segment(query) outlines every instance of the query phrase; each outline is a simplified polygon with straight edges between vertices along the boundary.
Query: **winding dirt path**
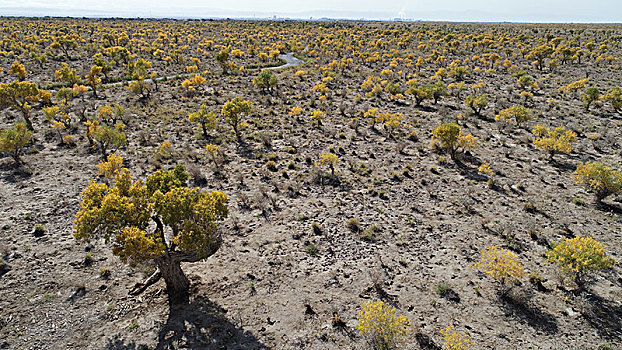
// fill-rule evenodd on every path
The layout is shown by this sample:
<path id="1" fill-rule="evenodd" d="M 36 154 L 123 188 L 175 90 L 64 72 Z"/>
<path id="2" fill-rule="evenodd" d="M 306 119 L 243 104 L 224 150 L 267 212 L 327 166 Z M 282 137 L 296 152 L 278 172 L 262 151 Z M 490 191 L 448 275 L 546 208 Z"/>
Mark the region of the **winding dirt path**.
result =
<path id="1" fill-rule="evenodd" d="M 305 62 L 304 61 L 295 57 L 293 53 L 286 53 L 288 54 L 283 54 L 279 55 L 279 58 L 286 60 L 286 64 L 279 66 L 267 68 L 270 69 L 280 69 L 289 67 L 293 66 L 297 66 L 302 64 Z"/>
<path id="2" fill-rule="evenodd" d="M 300 65 L 304 63 L 304 61 L 295 57 L 293 53 L 289 53 L 285 54 L 280 54 L 279 57 L 287 62 L 280 66 L 264 68 L 271 70 L 280 69 Z M 102 87 L 123 86 L 136 81 L 137 80 L 125 80 L 122 81 L 111 83 L 102 84 Z M 180 77 L 188 77 L 190 74 L 177 74 L 164 77 L 159 77 L 155 78 L 156 81 L 168 80 Z M 148 78 L 143 81 L 150 83 L 154 81 L 154 79 Z M 55 93 L 58 90 L 50 89 L 49 92 Z M 92 88 L 87 87 L 88 91 Z"/>

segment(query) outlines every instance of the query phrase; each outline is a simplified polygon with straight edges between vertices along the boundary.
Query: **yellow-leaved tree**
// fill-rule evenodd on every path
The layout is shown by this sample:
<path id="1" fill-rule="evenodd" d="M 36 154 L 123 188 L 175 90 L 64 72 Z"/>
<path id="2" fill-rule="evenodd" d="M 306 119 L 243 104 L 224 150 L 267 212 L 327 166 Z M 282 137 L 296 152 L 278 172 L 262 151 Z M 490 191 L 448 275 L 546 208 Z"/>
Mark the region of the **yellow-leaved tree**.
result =
<path id="1" fill-rule="evenodd" d="M 460 148 L 465 151 L 473 149 L 477 144 L 477 138 L 470 133 L 465 136 L 459 124 L 454 123 L 444 123 L 439 125 L 432 131 L 431 144 L 432 149 L 437 147 L 448 152 L 452 159 L 456 160 L 457 152 Z"/>
<path id="2" fill-rule="evenodd" d="M 577 237 L 570 239 L 565 239 L 554 245 L 552 249 L 548 251 L 546 255 L 548 260 L 558 265 L 562 272 L 573 278 L 576 284 L 581 288 L 586 281 L 586 277 L 591 273 L 606 269 L 611 269 L 615 262 L 612 258 L 607 256 L 604 247 L 601 243 L 589 235 L 584 237 Z"/>
<path id="3" fill-rule="evenodd" d="M 209 137 L 208 130 L 212 130 L 216 128 L 216 122 L 217 116 L 215 112 L 209 111 L 208 107 L 203 103 L 198 110 L 194 112 L 188 114 L 188 119 L 190 122 L 198 124 L 202 128 L 203 136 L 206 140 Z"/>
<path id="4" fill-rule="evenodd" d="M 225 103 L 222 108 L 221 113 L 227 124 L 231 126 L 235 133 L 238 141 L 242 142 L 241 129 L 249 125 L 243 121 L 244 117 L 248 117 L 252 110 L 252 106 L 250 102 L 246 100 L 243 100 L 239 97 L 237 97 Z"/>
<path id="5" fill-rule="evenodd" d="M 22 163 L 20 157 L 24 150 L 24 148 L 30 141 L 32 136 L 32 132 L 28 130 L 24 123 L 16 123 L 14 127 L 9 129 L 0 129 L 0 152 L 10 152 L 16 164 Z"/>
<path id="6" fill-rule="evenodd" d="M 399 315 L 395 308 L 381 300 L 371 301 L 363 303 L 362 309 L 358 314 L 358 322 L 356 327 L 362 335 L 367 339 L 374 349 L 386 350 L 398 348 L 405 344 L 407 340 L 407 335 L 411 330 L 410 320 L 404 315 Z"/>
<path id="7" fill-rule="evenodd" d="M 562 126 L 554 128 L 552 130 L 542 125 L 535 125 L 531 132 L 537 137 L 533 142 L 534 146 L 539 149 L 549 153 L 549 159 L 552 161 L 555 154 L 562 153 L 568 153 L 572 152 L 572 143 L 576 142 L 577 133 Z"/>
<path id="8" fill-rule="evenodd" d="M 27 81 L 14 81 L 8 84 L 0 83 L 0 107 L 5 108 L 9 107 L 20 111 L 29 130 L 34 131 L 31 119 L 30 120 L 31 112 L 31 104 L 40 101 L 41 97 L 41 92 L 35 83 Z"/>
<path id="9" fill-rule="evenodd" d="M 495 121 L 502 120 L 506 122 L 511 122 L 513 119 L 518 127 L 524 122 L 531 120 L 532 116 L 530 110 L 521 105 L 517 105 L 501 110 L 495 117 Z"/>
<path id="10" fill-rule="evenodd" d="M 180 266 L 181 262 L 195 262 L 211 256 L 220 248 L 222 240 L 217 223 L 228 216 L 227 195 L 218 191 L 206 192 L 187 187 L 188 174 L 181 164 L 170 170 L 160 170 L 148 176 L 145 182 L 133 178 L 128 169 L 121 169 L 115 176 L 111 186 L 92 181 L 82 193 L 82 199 L 74 224 L 74 238 L 88 241 L 100 238 L 112 243 L 113 254 L 119 257 L 123 262 L 134 266 L 153 261 L 158 269 L 143 283 L 138 283 L 130 293 L 136 296 L 161 278 L 165 281 L 170 304 L 187 301 L 190 283 Z"/>
<path id="11" fill-rule="evenodd" d="M 622 192 L 622 172 L 612 168 L 600 162 L 589 162 L 587 163 L 578 165 L 572 177 L 575 182 L 582 185 L 595 193 L 597 203 L 599 203 L 608 196 Z"/>
<path id="12" fill-rule="evenodd" d="M 470 266 L 470 267 L 478 270 L 484 273 L 490 278 L 496 281 L 500 282 L 501 286 L 506 290 L 508 282 L 513 283 L 517 282 L 525 275 L 523 266 L 517 255 L 509 251 L 502 249 L 495 245 L 490 245 L 481 251 L 481 255 L 479 260 Z"/>

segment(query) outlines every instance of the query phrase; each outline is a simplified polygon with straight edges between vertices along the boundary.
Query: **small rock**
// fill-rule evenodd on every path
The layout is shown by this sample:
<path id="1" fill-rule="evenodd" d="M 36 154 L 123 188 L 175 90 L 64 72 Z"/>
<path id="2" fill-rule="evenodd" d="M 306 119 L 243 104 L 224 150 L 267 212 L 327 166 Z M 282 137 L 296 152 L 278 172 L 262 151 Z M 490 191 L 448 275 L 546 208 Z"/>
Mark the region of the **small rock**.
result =
<path id="1" fill-rule="evenodd" d="M 312 308 L 310 304 L 305 304 L 305 315 L 316 315 L 316 313 Z"/>
<path id="2" fill-rule="evenodd" d="M 568 308 L 564 310 L 563 313 L 564 314 L 570 317 L 573 317 L 579 314 L 576 312 L 571 308 Z"/>
<path id="3" fill-rule="evenodd" d="M 77 299 L 84 296 L 86 293 L 86 288 L 83 286 L 79 286 L 74 292 L 71 297 L 70 297 L 66 300 L 72 303 Z"/>
<path id="4" fill-rule="evenodd" d="M 34 237 L 38 237 L 36 238 L 42 237 L 45 233 L 45 229 L 44 227 L 40 225 L 36 225 L 34 228 L 32 234 L 33 232 Z"/>

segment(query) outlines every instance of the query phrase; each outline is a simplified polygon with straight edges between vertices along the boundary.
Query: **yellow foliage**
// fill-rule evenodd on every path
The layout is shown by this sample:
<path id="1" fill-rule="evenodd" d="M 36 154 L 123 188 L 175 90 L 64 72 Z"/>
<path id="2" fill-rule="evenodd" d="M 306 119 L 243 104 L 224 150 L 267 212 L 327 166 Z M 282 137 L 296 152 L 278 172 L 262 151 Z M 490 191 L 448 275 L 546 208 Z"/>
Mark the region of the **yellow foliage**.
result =
<path id="1" fill-rule="evenodd" d="M 206 80 L 205 78 L 200 75 L 193 75 L 190 79 L 190 81 L 193 85 L 198 86 L 205 84 Z"/>
<path id="2" fill-rule="evenodd" d="M 297 106 L 293 106 L 288 114 L 294 116 L 298 116 L 302 114 L 303 110 L 302 108 Z"/>
<path id="3" fill-rule="evenodd" d="M 108 155 L 107 161 L 102 161 L 97 165 L 98 171 L 100 176 L 103 176 L 107 178 L 114 178 L 118 174 L 122 167 L 123 158 L 119 156 L 115 153 Z"/>
<path id="4" fill-rule="evenodd" d="M 330 152 L 328 153 L 323 153 L 319 155 L 319 160 L 314 164 L 317 166 L 328 166 L 331 171 L 331 175 L 335 175 L 335 171 L 338 161 L 338 156 Z"/>
<path id="5" fill-rule="evenodd" d="M 381 78 L 374 76 L 369 76 L 363 83 L 360 88 L 364 91 L 368 91 L 372 90 L 373 87 L 381 83 Z"/>
<path id="6" fill-rule="evenodd" d="M 396 309 L 381 300 L 364 302 L 361 309 L 358 314 L 358 322 L 356 326 L 362 336 L 368 338 L 370 342 L 375 349 L 392 349 L 401 347 L 406 343 L 408 334 L 411 330 L 411 325 L 409 320 L 406 316 L 398 314 Z"/>
<path id="7" fill-rule="evenodd" d="M 464 135 L 460 126 L 454 123 L 443 123 L 435 128 L 432 132 L 431 143 L 431 148 L 437 147 L 450 152 L 452 159 L 455 159 L 456 152 L 460 147 L 464 150 L 472 150 L 477 144 L 477 138 L 470 134 Z"/>
<path id="8" fill-rule="evenodd" d="M 52 124 L 51 128 L 60 131 L 58 130 L 62 130 L 66 129 L 66 124 L 60 121 L 53 121 Z"/>
<path id="9" fill-rule="evenodd" d="M 495 117 L 496 121 L 502 120 L 506 122 L 510 122 L 514 119 L 518 127 L 522 123 L 531 119 L 531 111 L 523 106 L 522 105 L 518 105 L 512 107 L 501 110 Z"/>
<path id="10" fill-rule="evenodd" d="M 479 166 L 478 170 L 478 174 L 482 175 L 486 175 L 493 176 L 495 173 L 488 162 L 484 162 Z"/>
<path id="11" fill-rule="evenodd" d="M 324 94 L 328 93 L 330 91 L 327 86 L 323 83 L 319 83 L 321 84 L 316 84 L 316 85 L 312 87 L 312 91 L 317 92 Z"/>
<path id="12" fill-rule="evenodd" d="M 598 241 L 591 236 L 577 237 L 570 239 L 565 239 L 556 245 L 546 253 L 548 260 L 558 265 L 563 272 L 573 277 L 575 280 L 580 281 L 586 274 L 604 269 L 611 269 L 616 261 L 605 254 L 604 246 Z"/>
<path id="13" fill-rule="evenodd" d="M 500 282 L 505 285 L 506 281 L 514 282 L 519 281 L 525 274 L 521 263 L 517 255 L 509 251 L 501 249 L 496 244 L 485 248 L 481 253 L 480 259 L 475 263 L 469 266 L 486 274 L 490 278 Z"/>
<path id="14" fill-rule="evenodd" d="M 542 125 L 535 125 L 531 132 L 537 137 L 533 142 L 535 148 L 545 151 L 549 153 L 551 160 L 556 153 L 568 153 L 572 152 L 572 143 L 576 142 L 576 138 L 577 134 L 571 130 L 567 130 L 563 125 L 552 130 Z"/>
<path id="15" fill-rule="evenodd" d="M 449 325 L 448 327 L 440 331 L 443 337 L 443 349 L 450 350 L 467 350 L 473 345 L 469 335 L 466 333 L 462 333 L 454 329 L 454 325 Z"/>
<path id="16" fill-rule="evenodd" d="M 212 144 L 208 144 L 203 148 L 205 148 L 208 153 L 208 154 L 217 153 L 220 151 L 219 147 L 216 145 Z"/>
<path id="17" fill-rule="evenodd" d="M 131 265 L 136 265 L 152 259 L 162 257 L 166 251 L 169 254 L 186 254 L 182 261 L 196 261 L 212 254 L 219 241 L 216 222 L 223 219 L 228 215 L 227 198 L 222 192 L 204 192 L 186 187 L 188 176 L 183 166 L 179 165 L 175 169 L 167 171 L 161 170 L 147 177 L 146 184 L 139 180 L 134 180 L 127 169 L 122 169 L 116 176 L 112 187 L 92 181 L 82 193 L 82 198 L 74 224 L 74 237 L 79 240 L 89 240 L 100 237 L 113 241 L 113 253 Z M 148 228 L 150 220 L 155 220 L 161 230 L 167 226 L 172 234 L 172 242 L 165 242 L 160 239 L 162 232 Z"/>
<path id="18" fill-rule="evenodd" d="M 12 65 L 9 71 L 11 73 L 17 76 L 20 80 L 24 80 L 27 76 L 27 72 L 24 66 L 24 65 L 17 61 L 15 61 Z"/>
<path id="19" fill-rule="evenodd" d="M 573 180 L 577 183 L 586 187 L 595 192 L 597 201 L 600 201 L 608 196 L 622 191 L 622 172 L 614 169 L 599 162 L 579 164 L 573 175 Z"/>
<path id="20" fill-rule="evenodd" d="M 578 92 L 580 90 L 584 89 L 586 85 L 589 81 L 589 78 L 585 78 L 571 83 L 565 86 L 561 87 L 557 90 L 563 93 L 570 93 L 568 92 L 574 93 Z"/>
<path id="21" fill-rule="evenodd" d="M 207 137 L 207 130 L 213 130 L 216 126 L 216 121 L 217 117 L 215 112 L 209 111 L 206 105 L 202 104 L 199 109 L 195 112 L 189 113 L 188 117 L 188 121 L 198 124 L 202 129 L 204 136 Z"/>
<path id="22" fill-rule="evenodd" d="M 464 102 L 465 106 L 469 107 L 470 108 L 475 112 L 473 113 L 479 114 L 483 108 L 484 110 L 488 104 L 488 96 L 485 94 L 477 94 L 475 95 L 470 95 L 466 97 Z"/>
<path id="23" fill-rule="evenodd" d="M 13 128 L 9 129 L 0 129 L 0 152 L 10 152 L 16 162 L 20 161 L 20 156 L 23 152 L 23 148 L 29 143 L 33 133 L 27 129 L 26 124 L 22 123 L 17 123 Z"/>
<path id="24" fill-rule="evenodd" d="M 171 155 L 172 153 L 172 143 L 168 141 L 164 141 L 158 148 L 156 155 L 159 157 L 167 157 Z"/>
<path id="25" fill-rule="evenodd" d="M 128 263 L 133 266 L 145 261 L 159 257 L 163 252 L 165 248 L 160 237 L 155 234 L 149 234 L 137 227 L 128 227 L 117 232 L 115 238 L 115 243 L 112 248 L 113 254 L 118 256 L 124 263 Z"/>
<path id="26" fill-rule="evenodd" d="M 226 102 L 223 106 L 221 110 L 221 114 L 224 118 L 227 123 L 232 127 L 239 141 L 241 139 L 241 135 L 240 131 L 247 125 L 243 120 L 243 118 L 249 115 L 252 110 L 252 106 L 250 102 L 251 101 L 243 100 L 239 97 L 237 97 L 232 100 Z"/>
<path id="27" fill-rule="evenodd" d="M 370 124 L 372 124 L 376 123 L 376 118 L 378 114 L 379 111 L 378 108 L 371 108 L 364 112 L 363 117 L 367 119 L 370 119 Z"/>
<path id="28" fill-rule="evenodd" d="M 322 125 L 322 121 L 326 114 L 326 113 L 320 110 L 314 110 L 311 114 L 310 118 L 317 123 L 318 126 Z"/>
<path id="29" fill-rule="evenodd" d="M 213 163 L 217 168 L 221 166 L 223 161 L 223 154 L 221 150 L 217 145 L 211 144 L 207 144 L 204 148 L 206 151 L 209 157 Z"/>

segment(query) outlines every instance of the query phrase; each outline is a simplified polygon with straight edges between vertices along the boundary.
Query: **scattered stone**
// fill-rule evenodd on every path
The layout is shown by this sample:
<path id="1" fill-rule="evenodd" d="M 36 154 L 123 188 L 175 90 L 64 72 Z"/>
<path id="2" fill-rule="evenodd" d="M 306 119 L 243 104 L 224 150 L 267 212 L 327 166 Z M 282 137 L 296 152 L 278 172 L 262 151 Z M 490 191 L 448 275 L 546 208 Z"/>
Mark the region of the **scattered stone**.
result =
<path id="1" fill-rule="evenodd" d="M 45 233 L 46 230 L 45 229 L 42 225 L 36 225 L 33 229 L 32 234 L 37 238 L 42 237 Z"/>
<path id="2" fill-rule="evenodd" d="M 307 304 L 303 305 L 305 306 L 305 315 L 313 316 L 317 314 L 316 313 L 312 308 L 311 305 L 307 303 Z"/>
<path id="3" fill-rule="evenodd" d="M 86 290 L 85 286 L 79 286 L 74 292 L 74 293 L 66 300 L 73 304 L 77 299 L 82 297 L 86 294 Z"/>
<path id="4" fill-rule="evenodd" d="M 562 313 L 570 317 L 574 317 L 578 315 L 577 311 L 576 313 L 572 308 L 566 308 Z"/>

